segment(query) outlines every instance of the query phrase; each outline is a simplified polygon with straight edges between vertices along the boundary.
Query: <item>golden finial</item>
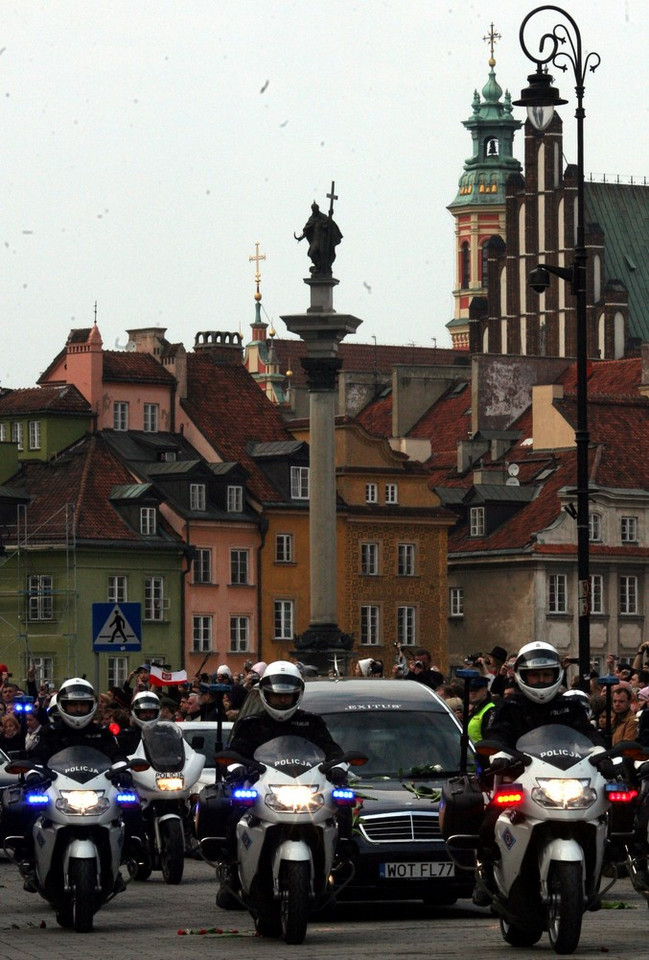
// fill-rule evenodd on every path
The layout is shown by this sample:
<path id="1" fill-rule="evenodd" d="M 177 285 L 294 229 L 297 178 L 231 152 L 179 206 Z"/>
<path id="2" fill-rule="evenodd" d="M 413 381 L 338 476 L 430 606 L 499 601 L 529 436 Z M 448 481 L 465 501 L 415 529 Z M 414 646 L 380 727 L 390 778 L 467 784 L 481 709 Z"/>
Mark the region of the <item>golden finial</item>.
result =
<path id="1" fill-rule="evenodd" d="M 484 41 L 490 44 L 490 54 L 489 65 L 492 69 L 496 63 L 494 56 L 494 46 L 497 41 L 502 38 L 502 35 L 495 31 L 493 22 L 492 22 L 488 33 L 483 38 Z"/>
<path id="2" fill-rule="evenodd" d="M 249 256 L 249 262 L 255 261 L 256 265 L 255 279 L 256 285 L 256 290 L 254 298 L 257 302 L 260 302 L 262 298 L 260 291 L 260 284 L 261 276 L 259 266 L 260 261 L 266 259 L 266 254 L 259 254 L 259 242 L 255 242 L 255 254 Z"/>

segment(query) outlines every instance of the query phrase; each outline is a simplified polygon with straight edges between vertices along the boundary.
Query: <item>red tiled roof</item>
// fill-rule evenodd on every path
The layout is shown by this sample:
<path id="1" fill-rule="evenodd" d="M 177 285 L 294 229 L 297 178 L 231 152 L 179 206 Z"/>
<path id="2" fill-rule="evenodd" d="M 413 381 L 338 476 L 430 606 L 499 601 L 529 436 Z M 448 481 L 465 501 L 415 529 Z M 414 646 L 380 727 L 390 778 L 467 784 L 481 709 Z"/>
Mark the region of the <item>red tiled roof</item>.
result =
<path id="1" fill-rule="evenodd" d="M 103 351 L 103 381 L 122 381 L 156 383 L 172 385 L 176 382 L 172 374 L 161 365 L 151 354 L 145 353 L 125 351 Z"/>
<path id="2" fill-rule="evenodd" d="M 83 415 L 92 415 L 92 411 L 88 402 L 74 385 L 43 385 L 45 386 L 12 390 L 8 390 L 0 395 L 0 416 L 20 415 L 24 414 L 47 413 Z"/>

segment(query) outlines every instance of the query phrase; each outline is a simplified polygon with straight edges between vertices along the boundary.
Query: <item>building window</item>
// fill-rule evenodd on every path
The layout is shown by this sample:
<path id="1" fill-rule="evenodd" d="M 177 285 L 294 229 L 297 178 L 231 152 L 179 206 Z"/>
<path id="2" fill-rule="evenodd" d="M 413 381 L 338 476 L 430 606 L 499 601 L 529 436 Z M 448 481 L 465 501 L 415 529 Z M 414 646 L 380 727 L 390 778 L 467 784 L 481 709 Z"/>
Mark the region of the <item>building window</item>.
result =
<path id="1" fill-rule="evenodd" d="M 370 542 L 361 543 L 361 574 L 368 576 L 377 576 L 379 573 L 379 547 L 378 543 Z"/>
<path id="2" fill-rule="evenodd" d="M 623 516 L 620 521 L 621 527 L 621 541 L 624 543 L 636 543 L 638 539 L 637 532 L 637 517 L 633 516 Z"/>
<path id="3" fill-rule="evenodd" d="M 294 631 L 294 601 L 290 600 L 274 600 L 274 640 L 289 640 L 293 639 Z"/>
<path id="4" fill-rule="evenodd" d="M 143 408 L 144 412 L 144 419 L 143 430 L 146 432 L 158 432 L 158 422 L 159 404 L 145 403 Z"/>
<path id="5" fill-rule="evenodd" d="M 595 614 L 604 614 L 603 588 L 603 575 L 590 575 L 590 613 Z"/>
<path id="6" fill-rule="evenodd" d="M 398 576 L 415 576 L 415 545 L 410 543 L 398 543 Z"/>
<path id="7" fill-rule="evenodd" d="M 293 536 L 290 534 L 277 534 L 275 538 L 275 561 L 278 563 L 293 563 Z"/>
<path id="8" fill-rule="evenodd" d="M 634 615 L 638 613 L 638 580 L 637 576 L 621 576 L 619 579 L 619 612 L 623 615 Z"/>
<path id="9" fill-rule="evenodd" d="M 485 510 L 484 506 L 477 506 L 475 507 L 471 507 L 469 512 L 470 534 L 473 537 L 480 537 L 485 535 Z"/>
<path id="10" fill-rule="evenodd" d="M 398 488 L 397 484 L 391 483 L 385 484 L 385 500 L 386 504 L 398 504 Z"/>
<path id="11" fill-rule="evenodd" d="M 463 588 L 459 587 L 451 587 L 449 590 L 449 613 L 451 617 L 456 617 L 460 618 L 464 616 L 464 608 L 463 604 L 464 600 L 463 592 Z"/>
<path id="12" fill-rule="evenodd" d="M 249 649 L 250 625 L 250 618 L 247 616 L 238 616 L 230 616 L 230 652 L 234 653 L 241 652 L 247 652 Z"/>
<path id="13" fill-rule="evenodd" d="M 403 646 L 416 644 L 416 607 L 409 605 L 398 606 L 397 611 L 397 640 Z"/>
<path id="14" fill-rule="evenodd" d="M 589 542 L 601 542 L 602 538 L 602 516 L 597 513 L 589 513 Z"/>
<path id="15" fill-rule="evenodd" d="M 291 499 L 298 499 L 309 500 L 309 467 L 304 467 L 292 466 L 290 472 L 291 494 Z"/>
<path id="16" fill-rule="evenodd" d="M 23 422 L 16 421 L 11 424 L 11 441 L 17 444 L 17 449 L 21 451 L 23 450 Z"/>
<path id="17" fill-rule="evenodd" d="M 166 606 L 164 595 L 164 581 L 162 577 L 156 576 L 151 577 L 146 577 L 144 581 L 145 592 L 144 617 L 145 621 L 163 621 L 164 613 Z"/>
<path id="18" fill-rule="evenodd" d="M 47 621 L 53 619 L 53 578 L 49 575 L 32 575 L 28 577 L 28 619 L 31 621 Z"/>
<path id="19" fill-rule="evenodd" d="M 231 584 L 236 585 L 244 585 L 249 583 L 249 551 L 246 549 L 232 549 L 230 552 L 231 578 Z"/>
<path id="20" fill-rule="evenodd" d="M 568 612 L 567 599 L 567 576 L 563 574 L 550 575 L 548 582 L 548 612 L 552 614 L 564 614 Z"/>
<path id="21" fill-rule="evenodd" d="M 485 289 L 488 284 L 488 254 L 489 250 L 488 246 L 489 242 L 487 239 L 481 246 L 481 269 L 480 273 L 481 285 Z"/>
<path id="22" fill-rule="evenodd" d="M 369 504 L 373 504 L 378 502 L 378 485 L 375 483 L 368 483 L 365 487 L 365 501 Z"/>
<path id="23" fill-rule="evenodd" d="M 128 402 L 120 401 L 115 401 L 113 405 L 113 430 L 123 432 L 128 430 Z"/>
<path id="24" fill-rule="evenodd" d="M 6 442 L 8 434 L 7 433 L 7 424 L 8 423 L 4 422 L 0 424 L 0 442 Z"/>
<path id="25" fill-rule="evenodd" d="M 379 627 L 380 621 L 378 605 L 362 605 L 360 609 L 361 628 L 360 629 L 360 643 L 364 645 L 379 645 Z"/>
<path id="26" fill-rule="evenodd" d="M 196 615 L 192 617 L 192 652 L 207 652 L 212 650 L 212 617 L 208 615 Z"/>
<path id="27" fill-rule="evenodd" d="M 124 656 L 109 656 L 107 662 L 108 687 L 122 687 L 128 678 L 128 658 Z"/>
<path id="28" fill-rule="evenodd" d="M 54 661 L 53 657 L 47 656 L 36 656 L 31 658 L 35 671 L 35 681 L 37 688 L 45 684 L 54 682 Z"/>
<path id="29" fill-rule="evenodd" d="M 464 289 L 468 289 L 470 282 L 470 247 L 468 242 L 464 242 L 461 247 L 461 264 L 460 262 L 461 275 L 460 286 Z"/>
<path id="30" fill-rule="evenodd" d="M 28 430 L 29 428 L 29 450 L 39 450 L 41 447 L 41 421 L 29 421 Z"/>
<path id="31" fill-rule="evenodd" d="M 152 536 L 156 534 L 157 526 L 157 511 L 155 507 L 140 507 L 140 533 L 144 536 Z"/>
<path id="32" fill-rule="evenodd" d="M 211 583 L 212 576 L 211 563 L 212 554 L 210 548 L 197 548 L 193 562 L 193 583 Z"/>
<path id="33" fill-rule="evenodd" d="M 190 485 L 190 509 L 193 511 L 205 511 L 206 507 L 206 484 L 192 483 Z"/>
<path id="34" fill-rule="evenodd" d="M 227 488 L 227 512 L 232 512 L 239 513 L 243 512 L 243 487 L 239 485 L 229 485 Z"/>
<path id="35" fill-rule="evenodd" d="M 109 575 L 108 579 L 107 602 L 114 603 L 120 604 L 126 602 L 128 598 L 127 590 L 128 578 L 124 575 Z"/>

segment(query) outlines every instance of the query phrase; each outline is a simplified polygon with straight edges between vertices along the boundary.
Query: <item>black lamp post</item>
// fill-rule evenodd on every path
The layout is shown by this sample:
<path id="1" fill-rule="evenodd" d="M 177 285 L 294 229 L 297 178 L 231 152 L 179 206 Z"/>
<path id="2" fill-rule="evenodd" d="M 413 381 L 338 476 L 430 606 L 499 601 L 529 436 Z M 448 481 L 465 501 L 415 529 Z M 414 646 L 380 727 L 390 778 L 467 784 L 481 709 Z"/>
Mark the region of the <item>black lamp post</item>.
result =
<path id="1" fill-rule="evenodd" d="M 583 124 L 585 113 L 583 106 L 585 71 L 594 71 L 601 64 L 598 53 L 590 53 L 583 59 L 580 31 L 574 19 L 562 8 L 552 5 L 543 5 L 530 12 L 522 22 L 519 34 L 521 47 L 526 56 L 536 64 L 536 72 L 528 77 L 528 85 L 514 105 L 527 107 L 529 121 L 538 131 L 545 130 L 553 118 L 554 107 L 569 102 L 560 98 L 558 90 L 552 86 L 553 78 L 546 72 L 548 63 L 565 72 L 571 65 L 575 80 L 577 132 L 577 231 L 572 264 L 568 269 L 543 263 L 530 273 L 529 282 L 538 293 L 544 292 L 549 285 L 551 273 L 571 282 L 572 292 L 576 298 L 577 406 L 576 448 L 577 456 L 577 515 L 578 599 L 578 638 L 579 670 L 585 690 L 590 669 L 590 618 L 589 539 L 589 481 L 588 458 L 589 438 L 587 416 L 587 349 L 586 270 L 587 252 L 585 246 L 584 217 L 584 175 Z M 541 36 L 537 54 L 530 53 L 525 41 L 525 30 L 531 18 L 546 11 L 558 14 L 567 22 L 559 22 Z"/>

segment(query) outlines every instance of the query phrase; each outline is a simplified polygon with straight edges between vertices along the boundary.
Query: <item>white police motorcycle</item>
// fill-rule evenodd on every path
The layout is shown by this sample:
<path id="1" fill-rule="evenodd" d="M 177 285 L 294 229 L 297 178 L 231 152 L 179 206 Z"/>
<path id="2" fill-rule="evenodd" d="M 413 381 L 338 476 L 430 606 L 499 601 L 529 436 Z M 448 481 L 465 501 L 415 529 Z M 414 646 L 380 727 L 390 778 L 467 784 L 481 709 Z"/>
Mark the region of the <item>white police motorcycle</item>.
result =
<path id="1" fill-rule="evenodd" d="M 177 884 L 181 882 L 184 870 L 185 842 L 185 826 L 189 824 L 190 812 L 189 797 L 203 770 L 205 758 L 186 743 L 178 726 L 170 721 L 158 721 L 153 725 L 145 725 L 142 730 L 142 737 L 138 748 L 130 759 L 149 761 L 147 769 L 133 773 L 133 780 L 141 802 L 141 829 L 134 825 L 133 832 L 142 836 L 143 846 L 134 870 L 134 880 L 146 880 L 154 869 L 161 870 L 166 884 Z"/>
<path id="2" fill-rule="evenodd" d="M 122 761 L 114 764 L 103 754 L 91 747 L 80 745 L 66 748 L 51 757 L 45 767 L 24 759 L 12 761 L 6 768 L 9 773 L 22 775 L 20 803 L 35 812 L 31 817 L 35 876 L 29 870 L 31 888 L 55 908 L 57 923 L 81 933 L 92 931 L 94 915 L 101 906 L 126 887 L 120 872 L 125 831 L 122 812 L 125 807 L 139 805 L 135 790 L 119 788 L 119 780 L 133 764 Z M 22 859 L 26 852 L 25 835 L 5 837 L 4 852 L 26 873 L 27 863 Z"/>
<path id="3" fill-rule="evenodd" d="M 281 736 L 258 747 L 252 762 L 231 751 L 216 754 L 219 764 L 242 764 L 245 771 L 239 785 L 232 787 L 230 800 L 234 819 L 241 814 L 235 825 L 239 889 L 230 890 L 251 912 L 259 935 L 270 937 L 283 937 L 287 944 L 301 944 L 305 938 L 309 913 L 314 908 L 322 905 L 331 897 L 330 880 L 338 836 L 337 812 L 341 806 L 354 806 L 356 794 L 346 786 L 335 786 L 326 777 L 332 768 L 342 763 L 365 763 L 367 758 L 349 753 L 334 761 L 325 761 L 324 753 L 311 742 L 297 736 Z M 210 837 L 199 837 L 202 851 L 210 851 Z"/>

